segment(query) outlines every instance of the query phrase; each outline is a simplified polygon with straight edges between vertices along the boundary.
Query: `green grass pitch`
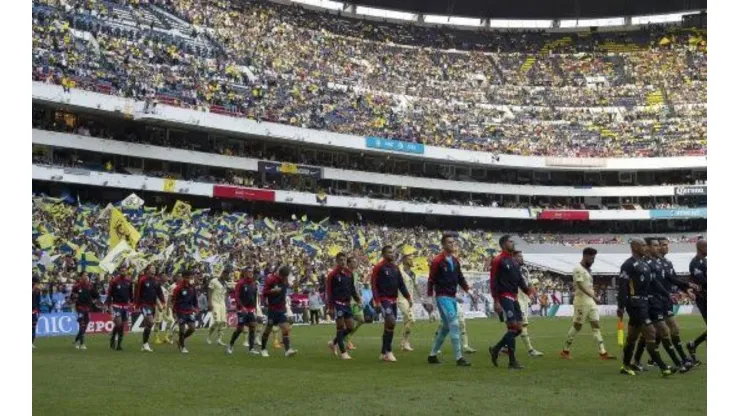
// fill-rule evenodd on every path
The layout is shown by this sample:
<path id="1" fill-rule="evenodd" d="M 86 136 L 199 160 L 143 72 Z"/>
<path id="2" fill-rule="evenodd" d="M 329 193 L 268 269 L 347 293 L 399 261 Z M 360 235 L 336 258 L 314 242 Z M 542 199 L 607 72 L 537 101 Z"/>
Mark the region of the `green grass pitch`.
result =
<path id="1" fill-rule="evenodd" d="M 585 327 L 574 342 L 572 361 L 561 360 L 558 355 L 571 320 L 566 318 L 533 318 L 529 326 L 535 348 L 545 353 L 545 357 L 529 358 L 518 339 L 517 354 L 526 370 L 515 372 L 505 368 L 507 359 L 502 356 L 503 368 L 493 368 L 486 348 L 499 339 L 506 327 L 495 319 L 468 320 L 467 325 L 471 345 L 480 352 L 468 355 L 474 366 L 458 369 L 451 358 L 451 344 L 446 340 L 441 357 L 445 362 L 437 367 L 426 363 L 436 325 L 418 321 L 411 339 L 415 352 L 402 353 L 398 347 L 400 324 L 393 342 L 398 363 L 378 362 L 382 327 L 377 324 L 362 326 L 355 338 L 356 350 L 351 361 L 342 361 L 330 354 L 326 344 L 333 336 L 333 327 L 329 325 L 294 327 L 292 345 L 300 351 L 295 358 L 285 358 L 281 352 L 270 348 L 271 358 L 249 356 L 239 340 L 232 356 L 225 355 L 223 347 L 205 344 L 205 331 L 199 330 L 188 342 L 189 355 L 180 355 L 174 346 L 160 345 L 150 354 L 139 352 L 141 334 L 126 334 L 123 352 L 109 351 L 107 335 L 89 336 L 87 351 L 74 350 L 71 337 L 38 338 L 33 355 L 33 411 L 39 414 L 114 415 L 208 415 L 263 414 L 274 416 L 342 414 L 355 415 L 488 415 L 503 414 L 540 415 L 666 415 L 706 414 L 706 363 L 689 372 L 662 379 L 656 370 L 633 377 L 619 376 L 619 361 L 599 361 L 589 327 Z M 700 316 L 680 316 L 679 320 L 684 343 L 700 334 L 706 327 Z M 604 318 L 602 330 L 609 351 L 620 358 L 621 353 L 616 344 L 616 318 Z M 699 356 L 703 362 L 706 358 L 706 344 L 700 347 Z M 232 334 L 228 328 L 224 341 Z"/>

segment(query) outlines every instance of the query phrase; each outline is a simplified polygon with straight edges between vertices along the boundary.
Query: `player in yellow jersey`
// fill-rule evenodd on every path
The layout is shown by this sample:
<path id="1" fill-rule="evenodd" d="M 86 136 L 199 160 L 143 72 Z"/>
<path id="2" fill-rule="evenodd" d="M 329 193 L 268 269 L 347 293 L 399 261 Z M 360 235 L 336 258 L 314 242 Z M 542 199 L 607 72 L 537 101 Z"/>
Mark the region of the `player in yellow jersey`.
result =
<path id="1" fill-rule="evenodd" d="M 414 351 L 410 344 L 410 338 L 415 319 L 413 311 L 408 301 L 403 296 L 399 296 L 397 301 L 398 309 L 401 311 L 404 330 L 401 342 L 401 347 L 402 351 Z M 413 264 L 413 252 L 403 254 L 402 260 L 401 275 L 412 299 L 421 299 L 422 295 L 417 283 L 415 274 L 412 270 Z"/>
<path id="2" fill-rule="evenodd" d="M 532 357 L 539 357 L 545 355 L 537 350 L 533 347 L 528 331 L 528 318 L 530 309 L 529 305 L 531 299 L 529 295 L 520 289 L 518 291 L 517 298 L 522 314 L 522 327 L 521 338 L 524 343 L 529 355 Z M 523 257 L 522 251 L 515 251 L 514 254 L 515 259 L 521 267 L 521 273 L 527 286 L 531 286 L 529 271 L 524 267 L 525 263 Z"/>
<path id="3" fill-rule="evenodd" d="M 170 293 L 174 285 L 170 285 L 169 278 L 164 272 L 160 276 L 162 288 L 165 299 L 165 303 L 157 303 L 155 311 L 155 324 L 153 330 L 155 337 L 154 344 L 159 345 L 163 343 L 170 343 L 170 339 L 167 331 L 175 322 L 172 313 L 171 305 L 169 305 Z M 164 342 L 160 337 L 160 331 L 165 333 Z"/>
<path id="4" fill-rule="evenodd" d="M 598 307 L 597 307 L 598 301 L 594 292 L 593 285 L 593 279 L 590 269 L 595 260 L 597 250 L 587 246 L 583 251 L 583 256 L 581 262 L 575 266 L 573 273 L 573 278 L 575 289 L 573 326 L 568 331 L 566 342 L 560 356 L 565 359 L 571 359 L 570 349 L 575 337 L 580 330 L 584 322 L 588 320 L 591 326 L 593 335 L 597 343 L 600 358 L 604 360 L 614 359 L 605 349 L 602 335 L 600 331 Z"/>
<path id="5" fill-rule="evenodd" d="M 208 285 L 208 308 L 212 315 L 211 326 L 206 341 L 210 345 L 212 342 L 212 338 L 215 331 L 218 335 L 217 344 L 221 346 L 226 346 L 222 339 L 224 331 L 227 326 L 226 296 L 232 284 L 229 280 L 231 276 L 232 272 L 230 267 L 224 267 L 220 277 L 211 279 Z"/>
<path id="6" fill-rule="evenodd" d="M 364 323 L 363 303 L 357 303 L 353 298 L 350 303 L 354 321 L 354 325 L 351 331 L 345 338 L 346 345 L 348 350 L 355 350 L 356 348 L 350 339 Z M 352 273 L 356 287 L 359 286 L 364 282 L 358 269 L 358 262 L 356 257 L 350 256 L 347 261 L 347 266 Z M 360 293 L 362 289 L 357 288 L 358 293 Z"/>
<path id="7" fill-rule="evenodd" d="M 172 312 L 173 307 L 172 302 L 174 291 L 177 285 L 182 279 L 182 273 L 176 273 L 174 277 L 174 282 L 171 283 L 166 293 L 166 300 L 167 302 L 166 307 L 167 311 L 166 316 L 169 316 L 173 323 L 169 327 L 169 332 L 165 336 L 165 341 L 170 344 L 174 344 L 174 335 L 175 331 L 179 331 L 179 325 L 174 324 L 174 318 Z"/>

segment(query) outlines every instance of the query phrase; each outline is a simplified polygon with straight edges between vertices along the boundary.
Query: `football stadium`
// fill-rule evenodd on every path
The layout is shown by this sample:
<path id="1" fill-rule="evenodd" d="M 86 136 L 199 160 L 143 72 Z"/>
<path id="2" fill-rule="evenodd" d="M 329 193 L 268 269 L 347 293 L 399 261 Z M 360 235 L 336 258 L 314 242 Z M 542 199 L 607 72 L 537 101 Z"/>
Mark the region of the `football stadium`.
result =
<path id="1" fill-rule="evenodd" d="M 657 414 L 660 407 L 678 415 L 707 413 L 707 1 L 439 0 L 416 1 L 244 0 L 32 0 L 32 147 L 33 411 L 42 414 L 129 414 L 228 415 L 262 411 L 284 415 L 358 414 L 365 415 L 468 414 Z"/>

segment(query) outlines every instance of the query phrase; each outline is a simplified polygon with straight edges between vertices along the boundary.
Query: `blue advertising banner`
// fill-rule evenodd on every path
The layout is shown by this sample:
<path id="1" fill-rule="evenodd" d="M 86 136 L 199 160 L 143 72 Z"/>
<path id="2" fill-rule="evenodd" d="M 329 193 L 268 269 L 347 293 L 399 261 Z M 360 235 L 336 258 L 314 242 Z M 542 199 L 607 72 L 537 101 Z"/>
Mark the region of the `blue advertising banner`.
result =
<path id="1" fill-rule="evenodd" d="M 408 153 L 419 154 L 424 154 L 425 151 L 424 144 L 393 140 L 378 137 L 366 136 L 366 148 L 378 149 Z"/>
<path id="2" fill-rule="evenodd" d="M 76 335 L 79 327 L 76 313 L 51 313 L 47 314 L 40 314 L 37 326 L 37 337 L 55 336 Z"/>
<path id="3" fill-rule="evenodd" d="M 650 210 L 649 213 L 651 219 L 659 219 L 682 218 L 707 218 L 707 208 L 688 208 L 686 209 L 658 209 Z"/>

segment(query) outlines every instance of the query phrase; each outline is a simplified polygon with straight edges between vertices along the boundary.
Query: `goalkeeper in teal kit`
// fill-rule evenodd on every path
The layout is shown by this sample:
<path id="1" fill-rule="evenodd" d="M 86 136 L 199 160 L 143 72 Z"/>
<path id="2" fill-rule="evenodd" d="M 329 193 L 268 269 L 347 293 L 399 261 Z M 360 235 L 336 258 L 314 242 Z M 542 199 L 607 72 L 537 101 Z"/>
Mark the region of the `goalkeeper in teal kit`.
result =
<path id="1" fill-rule="evenodd" d="M 433 259 L 430 269 L 427 290 L 427 297 L 435 296 L 441 320 L 440 328 L 437 332 L 428 360 L 429 364 L 440 364 L 437 354 L 449 333 L 456 361 L 458 366 L 467 366 L 471 365 L 463 356 L 458 313 L 463 313 L 458 307 L 456 299 L 457 288 L 458 284 L 464 291 L 468 292 L 469 288 L 461 269 L 459 260 L 453 255 L 454 247 L 454 236 L 445 233 L 441 241 L 444 251 Z M 431 309 L 431 304 L 426 304 L 427 311 Z"/>

